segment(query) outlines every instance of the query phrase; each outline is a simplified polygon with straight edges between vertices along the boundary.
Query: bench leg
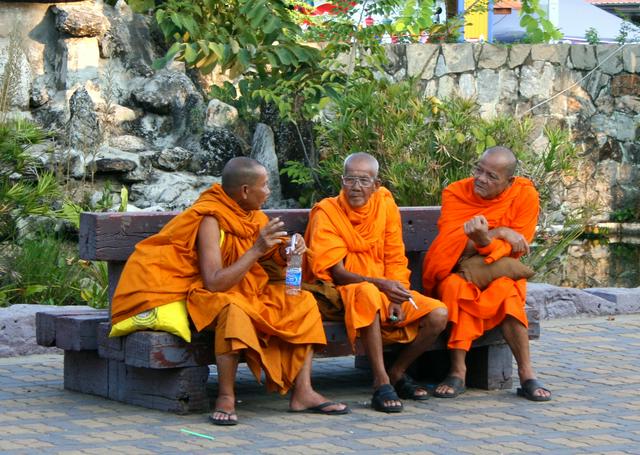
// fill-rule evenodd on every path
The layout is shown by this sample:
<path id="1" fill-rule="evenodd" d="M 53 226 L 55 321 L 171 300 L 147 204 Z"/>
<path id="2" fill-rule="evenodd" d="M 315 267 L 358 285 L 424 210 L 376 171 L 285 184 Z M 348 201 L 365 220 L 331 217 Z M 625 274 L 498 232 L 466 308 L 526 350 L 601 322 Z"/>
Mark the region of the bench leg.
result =
<path id="1" fill-rule="evenodd" d="M 467 367 L 467 373 L 466 382 L 468 387 L 478 388 L 487 390 L 508 389 L 512 388 L 512 374 L 513 370 L 512 366 L 513 358 L 511 351 L 507 344 L 498 344 L 473 348 L 469 352 L 466 359 Z"/>
<path id="2" fill-rule="evenodd" d="M 209 411 L 209 400 L 207 389 L 209 370 L 207 366 L 187 367 L 163 369 L 140 368 L 127 365 L 122 361 L 110 360 L 99 357 L 97 350 L 70 351 L 66 349 L 64 357 L 64 389 L 96 395 L 114 400 L 147 408 L 173 412 L 180 414 Z"/>

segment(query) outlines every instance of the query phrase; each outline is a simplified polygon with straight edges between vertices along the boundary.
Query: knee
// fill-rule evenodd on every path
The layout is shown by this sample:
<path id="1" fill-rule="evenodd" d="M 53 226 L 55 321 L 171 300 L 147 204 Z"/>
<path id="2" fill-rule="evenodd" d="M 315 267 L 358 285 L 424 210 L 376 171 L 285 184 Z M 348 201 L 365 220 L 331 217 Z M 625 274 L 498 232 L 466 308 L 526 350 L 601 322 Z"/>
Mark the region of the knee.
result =
<path id="1" fill-rule="evenodd" d="M 427 324 L 432 331 L 439 333 L 443 331 L 446 327 L 448 320 L 448 310 L 442 306 L 441 308 L 437 308 L 427 315 L 426 320 Z"/>

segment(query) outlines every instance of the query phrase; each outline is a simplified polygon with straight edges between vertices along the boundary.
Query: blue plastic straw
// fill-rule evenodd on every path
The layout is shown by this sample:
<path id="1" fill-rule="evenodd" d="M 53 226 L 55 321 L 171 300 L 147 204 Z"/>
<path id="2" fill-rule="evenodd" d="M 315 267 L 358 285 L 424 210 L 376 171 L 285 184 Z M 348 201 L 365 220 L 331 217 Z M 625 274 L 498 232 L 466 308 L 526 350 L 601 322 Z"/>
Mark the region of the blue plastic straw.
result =
<path id="1" fill-rule="evenodd" d="M 211 440 L 215 440 L 215 438 L 211 436 L 195 432 L 185 429 L 181 429 L 180 431 L 184 433 L 196 436 L 207 439 Z"/>

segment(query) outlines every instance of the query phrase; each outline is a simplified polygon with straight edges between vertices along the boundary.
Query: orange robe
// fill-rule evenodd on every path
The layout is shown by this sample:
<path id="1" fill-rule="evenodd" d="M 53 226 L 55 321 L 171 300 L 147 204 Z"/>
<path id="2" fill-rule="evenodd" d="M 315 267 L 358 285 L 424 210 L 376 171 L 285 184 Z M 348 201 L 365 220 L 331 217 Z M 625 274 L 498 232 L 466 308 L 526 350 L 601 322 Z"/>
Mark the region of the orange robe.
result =
<path id="1" fill-rule="evenodd" d="M 329 269 L 342 260 L 347 271 L 369 277 L 390 279 L 400 281 L 408 290 L 410 273 L 404 247 L 400 214 L 391 194 L 386 188 L 380 188 L 372 196 L 365 206 L 357 209 L 350 208 L 343 192 L 338 197 L 326 198 L 315 205 L 311 211 L 305 239 L 313 253 L 305 270 L 305 280 L 310 281 L 316 280 L 333 281 Z M 407 301 L 401 306 L 407 318 L 401 323 L 393 324 L 389 321 L 389 300 L 373 283 L 362 282 L 337 286 L 345 307 L 345 323 L 349 339 L 353 346 L 359 329 L 371 325 L 378 312 L 381 318 L 383 343 L 407 343 L 413 341 L 418 331 L 419 320 L 436 308 L 445 306 L 440 302 L 411 290 L 413 299 L 418 307 L 418 311 Z"/>
<path id="2" fill-rule="evenodd" d="M 230 266 L 255 243 L 260 230 L 269 220 L 262 211 L 244 211 L 216 184 L 202 194 L 193 206 L 171 220 L 159 233 L 140 242 L 126 264 L 112 302 L 112 322 L 116 323 L 141 312 L 174 301 L 186 301 L 190 317 L 198 331 L 208 327 L 219 316 L 225 321 L 216 321 L 216 355 L 244 348 L 247 363 L 258 380 L 264 369 L 268 389 L 286 393 L 293 383 L 312 344 L 327 344 L 320 314 L 312 294 L 303 291 L 297 296 L 285 295 L 284 284 L 270 284 L 268 275 L 259 263 L 255 263 L 240 282 L 226 292 L 212 292 L 205 289 L 199 271 L 196 241 L 199 226 L 204 216 L 214 216 L 225 234 L 221 249 L 223 266 Z M 277 248 L 273 248 L 265 257 L 273 256 Z"/>
<path id="3" fill-rule="evenodd" d="M 463 230 L 463 224 L 476 215 L 485 215 L 490 229 L 502 226 L 510 228 L 520 233 L 530 242 L 535 232 L 539 209 L 538 194 L 531 181 L 522 177 L 516 177 L 512 185 L 494 199 L 486 200 L 475 195 L 473 188 L 473 178 L 463 179 L 448 186 L 443 192 L 441 217 L 438 222 L 439 233 L 429 249 L 423 263 L 423 284 L 424 292 L 438 297 L 447 305 L 452 325 L 448 348 L 468 351 L 473 340 L 479 337 L 486 331 L 498 326 L 508 314 L 519 320 L 526 327 L 528 323 L 525 310 L 526 288 L 526 279 L 515 280 L 505 277 L 497 278 L 483 291 L 457 274 L 451 273 L 466 246 L 468 239 Z M 486 247 L 478 249 L 478 253 L 487 256 L 486 263 L 511 254 L 511 245 L 500 239 L 495 239 Z"/>

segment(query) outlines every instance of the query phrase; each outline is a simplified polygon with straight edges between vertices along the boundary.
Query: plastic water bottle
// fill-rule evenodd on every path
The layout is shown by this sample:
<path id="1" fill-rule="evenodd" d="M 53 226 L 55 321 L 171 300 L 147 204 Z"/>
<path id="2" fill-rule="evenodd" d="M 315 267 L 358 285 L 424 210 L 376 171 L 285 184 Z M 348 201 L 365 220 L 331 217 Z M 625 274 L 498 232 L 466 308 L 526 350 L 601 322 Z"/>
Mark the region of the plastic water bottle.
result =
<path id="1" fill-rule="evenodd" d="M 295 295 L 300 294 L 302 277 L 302 255 L 293 253 L 295 252 L 296 234 L 293 234 L 291 240 L 291 246 L 287 247 L 288 258 L 285 279 L 285 284 L 286 294 L 291 295 Z"/>

